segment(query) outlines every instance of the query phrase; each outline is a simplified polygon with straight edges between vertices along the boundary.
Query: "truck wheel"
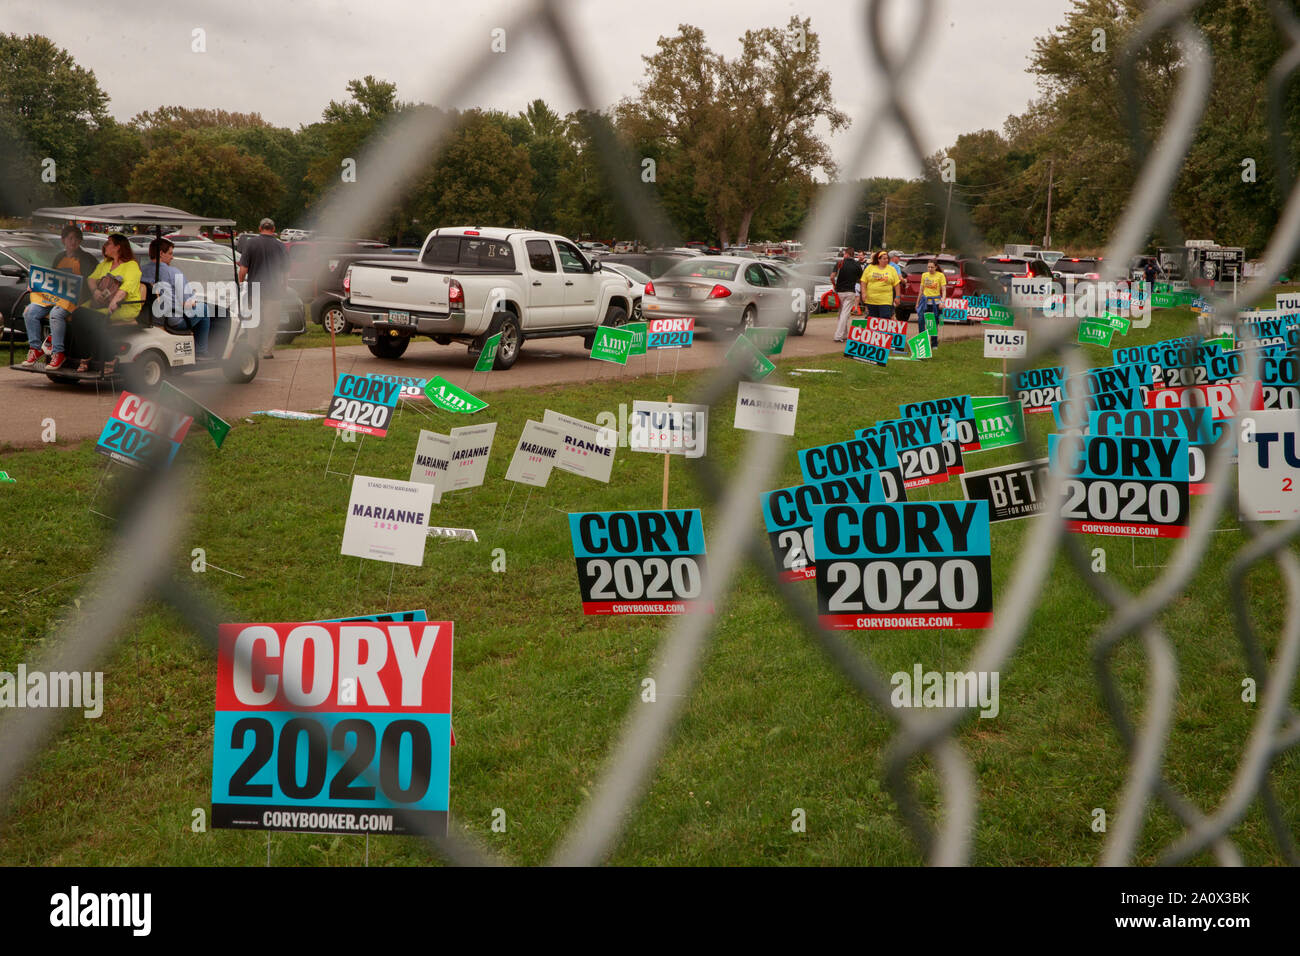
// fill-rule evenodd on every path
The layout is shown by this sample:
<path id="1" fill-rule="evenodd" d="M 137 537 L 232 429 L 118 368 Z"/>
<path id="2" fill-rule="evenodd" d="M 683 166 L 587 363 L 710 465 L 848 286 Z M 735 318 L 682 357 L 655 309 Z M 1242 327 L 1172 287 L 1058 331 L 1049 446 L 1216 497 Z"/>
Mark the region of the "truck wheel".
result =
<path id="1" fill-rule="evenodd" d="M 165 358 L 156 351 L 151 350 L 145 352 L 126 366 L 123 370 L 124 379 L 133 391 L 146 391 L 158 388 L 164 379 L 168 367 Z"/>
<path id="2" fill-rule="evenodd" d="M 628 316 L 626 311 L 622 307 L 611 305 L 608 310 L 602 324 L 609 327 L 620 327 L 624 325 L 628 322 Z"/>
<path id="3" fill-rule="evenodd" d="M 321 323 L 323 328 L 327 333 L 332 331 L 336 336 L 348 333 L 350 328 L 340 305 L 332 304 L 323 309 L 321 315 Z"/>
<path id="4" fill-rule="evenodd" d="M 518 318 L 513 312 L 505 311 L 501 316 L 498 331 L 501 336 L 495 360 L 494 368 L 498 370 L 506 370 L 512 367 L 517 360 L 522 343 L 522 336 Z"/>
<path id="5" fill-rule="evenodd" d="M 373 355 L 382 359 L 398 359 L 403 355 L 410 343 L 410 336 L 404 336 L 394 337 L 382 336 L 368 346 Z"/>
<path id="6" fill-rule="evenodd" d="M 257 350 L 246 344 L 237 344 L 232 351 L 231 356 L 224 362 L 222 367 L 223 375 L 228 382 L 235 384 L 244 384 L 254 380 L 261 362 Z"/>

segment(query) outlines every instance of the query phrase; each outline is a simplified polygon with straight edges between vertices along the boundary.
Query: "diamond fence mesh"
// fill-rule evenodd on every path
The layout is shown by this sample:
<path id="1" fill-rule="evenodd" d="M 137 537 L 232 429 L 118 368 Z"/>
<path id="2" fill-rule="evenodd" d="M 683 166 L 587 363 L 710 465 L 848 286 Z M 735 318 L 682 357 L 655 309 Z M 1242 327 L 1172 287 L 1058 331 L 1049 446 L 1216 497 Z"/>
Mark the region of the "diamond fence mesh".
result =
<path id="1" fill-rule="evenodd" d="M 1290 704 L 1300 651 L 1300 565 L 1290 547 L 1300 520 L 1266 528 L 1243 524 L 1246 537 L 1227 571 L 1237 636 L 1261 695 L 1256 717 L 1230 788 L 1216 808 L 1204 811 L 1182 795 L 1163 770 L 1180 676 L 1172 642 L 1157 621 L 1200 569 L 1231 492 L 1228 450 L 1220 445 L 1209 458 L 1210 494 L 1201 497 L 1188 534 L 1146 589 L 1132 594 L 1108 576 L 1089 573 L 1088 557 L 1061 521 L 1045 516 L 1034 522 L 989 627 L 966 662 L 970 671 L 999 672 L 1022 644 L 1058 554 L 1063 552 L 1111 613 L 1089 644 L 1106 712 L 1128 755 L 1118 805 L 1099 860 L 1108 866 L 1132 863 L 1150 807 L 1157 801 L 1182 823 L 1182 833 L 1159 852 L 1159 863 L 1179 863 L 1208 850 L 1221 865 L 1243 862 L 1228 833 L 1258 799 L 1281 857 L 1293 864 L 1300 858 L 1269 775 L 1279 755 L 1300 743 L 1300 717 Z M 857 646 L 819 625 L 817 611 L 800 589 L 782 579 L 752 520 L 760 493 L 769 488 L 787 445 L 778 435 L 754 432 L 734 470 L 725 477 L 703 458 L 693 462 L 719 517 L 710 533 L 710 570 L 703 598 L 722 611 L 745 562 L 754 562 L 805 636 L 838 670 L 868 708 L 874 708 L 894 726 L 885 761 L 885 781 L 924 860 L 939 866 L 970 863 L 978 797 L 975 771 L 955 734 L 979 706 L 919 712 L 891 706 L 889 680 Z M 1143 158 L 1126 205 L 1105 251 L 1103 281 L 1114 281 L 1158 224 L 1176 235 L 1166 204 L 1207 101 L 1213 64 L 1209 45 L 1189 17 L 1199 2 L 1152 3 L 1126 46 L 1116 53 L 1135 155 Z M 133 474 L 118 504 L 117 535 L 80 593 L 77 612 L 52 635 L 51 651 L 27 662 L 32 671 L 87 671 L 106 655 L 144 601 L 161 600 L 215 653 L 219 623 L 237 619 L 171 571 L 167 560 L 188 525 L 180 492 L 189 482 L 163 479 L 161 465 Z M 651 708 L 633 702 L 602 777 L 555 852 L 554 864 L 597 865 L 614 852 L 685 707 L 719 616 L 683 615 L 672 624 L 652 668 L 660 702 Z M 357 234 L 373 210 L 393 201 L 443 143 L 452 121 L 441 115 L 400 117 L 366 148 L 365 177 L 330 196 L 313 226 L 327 235 Z M 896 130 L 919 165 L 925 160 L 920 123 L 905 91 L 935 4 L 921 2 L 906 42 L 895 47 L 885 41 L 888 2 L 869 0 L 861 8 L 867 76 L 884 93 L 869 115 L 855 117 L 858 134 L 844 171 L 860 170 L 887 129 Z M 595 113 L 601 107 L 583 59 L 579 29 L 559 0 L 540 0 L 524 8 L 506 28 L 514 43 L 529 35 L 552 45 L 580 106 Z M 1135 54 L 1164 30 L 1174 37 L 1184 59 L 1177 93 L 1155 143 L 1147 143 L 1136 119 Z M 57 709 L 9 710 L 0 721 L 0 805 L 8 803 L 24 773 L 57 730 Z M 1300 191 L 1283 172 L 1280 220 L 1263 256 L 1264 266 L 1234 300 L 1215 299 L 1216 315 L 1239 320 L 1235 301 L 1252 302 L 1275 281 L 1300 245 Z M 643 238 L 672 240 L 667 218 L 637 187 L 638 165 L 615 140 L 605 139 L 598 150 L 611 185 Z M 1274 561 L 1285 585 L 1285 622 L 1270 663 L 1246 605 L 1245 578 L 1252 567 Z M 1278 170 L 1293 169 L 1280 118 L 1283 86 L 1300 64 L 1300 25 L 1283 6 L 1269 8 L 1290 45 L 1269 74 L 1271 135 Z M 800 241 L 807 250 L 832 246 L 844 209 L 856 199 L 856 186 L 846 182 L 824 190 Z M 416 820 L 406 821 L 448 862 L 478 866 L 504 862 L 456 826 L 445 837 Z M 1145 660 L 1145 708 L 1132 715 L 1117 684 L 1112 657 L 1125 642 L 1136 644 Z M 1069 326 L 1037 332 L 1016 371 L 1056 353 L 1071 373 L 1084 369 Z M 460 101 L 501 66 L 484 44 L 484 52 L 431 97 L 433 103 Z M 938 814 L 925 811 L 914 774 L 923 757 L 929 757 L 939 782 Z M 982 242 L 959 198 L 948 226 L 959 249 L 978 250 Z M 709 404 L 737 384 L 739 370 L 724 366 L 713 372 L 694 401 Z M 1049 473 L 1046 500 L 1058 498 L 1063 476 L 1055 468 Z"/>

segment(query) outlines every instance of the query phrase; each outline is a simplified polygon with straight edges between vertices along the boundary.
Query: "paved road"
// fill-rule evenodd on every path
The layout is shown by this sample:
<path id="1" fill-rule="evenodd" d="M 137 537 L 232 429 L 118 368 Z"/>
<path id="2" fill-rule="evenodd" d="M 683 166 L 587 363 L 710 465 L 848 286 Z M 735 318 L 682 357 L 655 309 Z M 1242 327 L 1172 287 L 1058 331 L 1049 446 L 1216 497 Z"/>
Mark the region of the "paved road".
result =
<path id="1" fill-rule="evenodd" d="M 425 338 L 414 341 L 401 360 L 389 361 L 374 358 L 364 346 L 353 345 L 337 348 L 339 372 L 379 373 L 424 378 L 439 375 L 475 393 L 502 389 L 616 378 L 618 367 L 589 360 L 578 337 L 534 341 L 525 345 L 514 368 L 507 372 L 472 374 L 472 363 L 463 345 L 440 346 Z M 279 349 L 274 360 L 263 362 L 257 378 L 247 385 L 228 385 L 217 370 L 177 376 L 173 383 L 228 420 L 235 421 L 257 410 L 278 408 L 302 411 L 321 410 L 328 402 L 334 381 L 329 348 Z M 40 445 L 44 418 L 55 418 L 59 443 L 98 436 L 113 405 L 116 394 L 104 387 L 55 385 L 43 376 L 0 369 L 0 443 L 20 447 Z M 680 371 L 718 367 L 732 336 L 704 334 L 687 350 L 631 358 L 626 373 L 628 379 L 655 373 L 657 363 L 666 372 L 677 362 Z M 832 340 L 835 317 L 815 317 L 803 337 L 789 336 L 782 357 L 819 356 L 842 351 Z M 981 326 L 948 326 L 941 331 L 944 341 L 981 335 Z M 0 354 L 7 363 L 7 348 Z"/>

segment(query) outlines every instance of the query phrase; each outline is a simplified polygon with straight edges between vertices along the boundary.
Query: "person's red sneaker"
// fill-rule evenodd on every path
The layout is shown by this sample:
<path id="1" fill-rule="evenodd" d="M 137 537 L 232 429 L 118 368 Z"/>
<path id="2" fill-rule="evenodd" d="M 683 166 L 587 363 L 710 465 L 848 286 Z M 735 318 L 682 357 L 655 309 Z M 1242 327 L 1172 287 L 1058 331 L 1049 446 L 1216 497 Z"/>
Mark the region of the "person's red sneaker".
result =
<path id="1" fill-rule="evenodd" d="M 47 364 L 47 370 L 56 370 L 62 367 L 66 361 L 66 353 L 61 352 L 54 355 L 52 359 Z"/>
<path id="2" fill-rule="evenodd" d="M 38 349 L 32 348 L 30 347 L 25 361 L 20 364 L 25 367 L 30 367 L 36 365 L 42 356 L 42 352 Z"/>

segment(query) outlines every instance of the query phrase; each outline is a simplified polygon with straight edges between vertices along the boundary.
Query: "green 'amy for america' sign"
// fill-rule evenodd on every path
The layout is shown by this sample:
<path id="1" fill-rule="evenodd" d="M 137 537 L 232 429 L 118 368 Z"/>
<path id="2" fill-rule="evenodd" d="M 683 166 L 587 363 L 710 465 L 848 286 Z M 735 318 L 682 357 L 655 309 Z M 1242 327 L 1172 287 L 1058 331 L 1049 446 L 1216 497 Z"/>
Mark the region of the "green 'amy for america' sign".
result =
<path id="1" fill-rule="evenodd" d="M 435 376 L 425 385 L 425 394 L 435 406 L 445 411 L 462 414 L 473 414 L 487 407 L 488 403 L 444 379 L 440 376 Z"/>
<path id="2" fill-rule="evenodd" d="M 625 365 L 631 352 L 634 334 L 621 328 L 600 326 L 596 330 L 590 353 L 591 358 L 621 365 Z"/>

